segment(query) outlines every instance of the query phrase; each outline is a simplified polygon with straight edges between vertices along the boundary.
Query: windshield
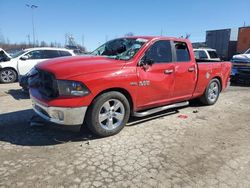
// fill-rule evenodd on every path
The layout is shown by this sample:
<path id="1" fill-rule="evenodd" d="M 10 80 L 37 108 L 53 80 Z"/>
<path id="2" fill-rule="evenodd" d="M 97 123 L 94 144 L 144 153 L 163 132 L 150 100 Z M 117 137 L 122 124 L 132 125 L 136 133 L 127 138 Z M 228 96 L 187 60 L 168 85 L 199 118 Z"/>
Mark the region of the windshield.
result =
<path id="1" fill-rule="evenodd" d="M 148 41 L 147 39 L 139 38 L 120 38 L 122 39 L 118 39 L 112 40 L 104 44 L 95 50 L 90 54 L 100 56 L 105 56 L 109 58 L 119 59 L 124 60 L 128 60 L 135 56 L 135 55 L 144 44 Z"/>
<path id="2" fill-rule="evenodd" d="M 22 50 L 15 52 L 12 56 L 11 54 L 12 58 L 15 58 L 25 53 L 27 51 Z"/>
<path id="3" fill-rule="evenodd" d="M 244 53 L 246 54 L 250 54 L 250 48 Z"/>

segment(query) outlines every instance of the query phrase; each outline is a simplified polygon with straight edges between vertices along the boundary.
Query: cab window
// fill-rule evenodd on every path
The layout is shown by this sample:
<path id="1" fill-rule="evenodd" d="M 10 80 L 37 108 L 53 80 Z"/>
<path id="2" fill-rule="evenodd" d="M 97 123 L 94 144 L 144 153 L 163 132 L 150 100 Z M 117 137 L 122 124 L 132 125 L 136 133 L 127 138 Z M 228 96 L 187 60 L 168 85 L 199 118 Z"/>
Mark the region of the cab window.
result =
<path id="1" fill-rule="evenodd" d="M 214 51 L 208 51 L 208 52 L 210 56 L 210 58 L 218 58 L 218 56 L 216 52 Z"/>
<path id="2" fill-rule="evenodd" d="M 208 57 L 205 51 L 201 50 L 196 51 L 194 52 L 195 54 L 195 58 L 198 59 L 207 59 Z"/>
<path id="3" fill-rule="evenodd" d="M 188 48 L 186 43 L 182 42 L 174 42 L 174 45 L 176 53 L 176 61 L 179 62 L 186 62 L 190 61 L 190 56 Z"/>
<path id="4" fill-rule="evenodd" d="M 172 62 L 172 57 L 171 46 L 170 41 L 165 41 L 161 40 L 163 41 L 158 41 L 153 44 L 148 50 L 145 55 L 146 60 L 147 59 L 151 59 L 154 63 L 163 63 Z"/>

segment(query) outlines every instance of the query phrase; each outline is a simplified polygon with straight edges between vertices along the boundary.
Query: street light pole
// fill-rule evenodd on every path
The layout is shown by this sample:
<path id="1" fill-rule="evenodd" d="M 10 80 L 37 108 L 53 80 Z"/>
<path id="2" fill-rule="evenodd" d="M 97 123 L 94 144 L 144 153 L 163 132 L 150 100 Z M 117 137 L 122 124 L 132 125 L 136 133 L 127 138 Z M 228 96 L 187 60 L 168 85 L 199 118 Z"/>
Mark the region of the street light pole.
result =
<path id="1" fill-rule="evenodd" d="M 33 12 L 35 8 L 39 8 L 37 7 L 39 6 L 33 5 L 26 4 L 27 7 L 32 9 L 31 13 L 32 11 L 32 23 L 33 37 L 33 46 L 35 46 L 35 30 L 34 17 L 34 13 Z"/>

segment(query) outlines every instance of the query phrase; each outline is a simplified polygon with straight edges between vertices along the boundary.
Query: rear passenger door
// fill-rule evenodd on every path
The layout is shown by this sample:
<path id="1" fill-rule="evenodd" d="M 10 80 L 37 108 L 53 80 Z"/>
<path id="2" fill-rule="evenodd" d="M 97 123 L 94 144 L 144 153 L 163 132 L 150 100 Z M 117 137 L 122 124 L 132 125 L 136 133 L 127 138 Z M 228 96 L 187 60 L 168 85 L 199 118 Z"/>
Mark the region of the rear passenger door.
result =
<path id="1" fill-rule="evenodd" d="M 195 88 L 197 77 L 197 68 L 195 60 L 191 60 L 190 53 L 187 43 L 183 42 L 174 41 L 173 43 L 174 53 L 173 51 L 174 58 L 175 76 L 174 81 L 173 100 L 178 101 L 185 100 L 189 99 L 192 95 Z"/>

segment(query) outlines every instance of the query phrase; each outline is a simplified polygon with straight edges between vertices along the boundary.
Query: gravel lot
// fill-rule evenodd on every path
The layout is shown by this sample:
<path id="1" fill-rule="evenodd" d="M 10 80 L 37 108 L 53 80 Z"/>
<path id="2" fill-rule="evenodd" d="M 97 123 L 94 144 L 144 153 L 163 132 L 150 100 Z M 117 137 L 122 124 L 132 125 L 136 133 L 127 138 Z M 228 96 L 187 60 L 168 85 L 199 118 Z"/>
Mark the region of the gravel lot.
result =
<path id="1" fill-rule="evenodd" d="M 29 121 L 33 114 L 29 97 L 22 93 L 17 83 L 13 84 L 0 84 L 0 187 L 135 187 L 226 187 L 250 187 L 250 87 L 231 86 L 226 92 L 222 93 L 216 105 L 206 107 L 195 104 L 177 111 L 164 112 L 150 118 L 138 119 L 133 119 L 120 134 L 111 137 L 99 139 L 86 130 L 83 134 L 79 134 L 76 127 L 60 127 L 48 124 L 40 127 L 30 127 Z M 187 115 L 186 119 L 178 117 L 180 115 Z"/>

